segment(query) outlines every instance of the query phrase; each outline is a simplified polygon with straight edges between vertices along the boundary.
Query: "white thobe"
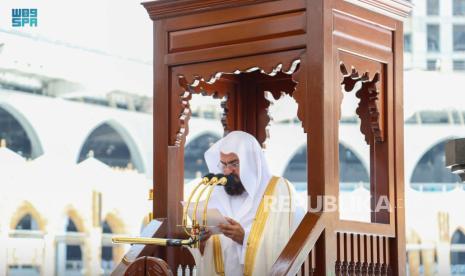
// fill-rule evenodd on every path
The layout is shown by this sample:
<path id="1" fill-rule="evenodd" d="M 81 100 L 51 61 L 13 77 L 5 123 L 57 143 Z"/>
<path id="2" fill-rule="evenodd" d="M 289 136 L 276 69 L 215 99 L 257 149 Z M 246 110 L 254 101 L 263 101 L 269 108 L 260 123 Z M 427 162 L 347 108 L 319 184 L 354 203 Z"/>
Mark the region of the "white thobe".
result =
<path id="1" fill-rule="evenodd" d="M 221 250 L 223 259 L 224 271 L 226 276 L 234 276 L 244 275 L 244 269 L 246 265 L 249 275 L 267 275 L 273 264 L 290 238 L 295 228 L 295 213 L 295 194 L 295 190 L 282 178 L 273 178 L 276 182 L 275 188 L 271 195 L 277 200 L 268 212 L 267 217 L 263 219 L 264 225 L 263 230 L 257 230 L 257 225 L 252 224 L 248 227 L 243 227 L 246 232 L 248 231 L 254 237 L 245 236 L 243 245 L 239 245 L 235 242 L 221 234 L 220 236 Z M 202 275 L 217 275 L 214 263 L 214 247 L 212 239 L 209 239 L 206 244 L 204 255 L 202 259 Z M 233 210 L 238 210 L 237 208 L 245 200 L 239 197 L 229 201 Z M 291 194 L 288 203 L 279 199 L 279 196 L 288 197 L 290 192 Z M 258 220 L 264 217 L 257 217 Z"/>

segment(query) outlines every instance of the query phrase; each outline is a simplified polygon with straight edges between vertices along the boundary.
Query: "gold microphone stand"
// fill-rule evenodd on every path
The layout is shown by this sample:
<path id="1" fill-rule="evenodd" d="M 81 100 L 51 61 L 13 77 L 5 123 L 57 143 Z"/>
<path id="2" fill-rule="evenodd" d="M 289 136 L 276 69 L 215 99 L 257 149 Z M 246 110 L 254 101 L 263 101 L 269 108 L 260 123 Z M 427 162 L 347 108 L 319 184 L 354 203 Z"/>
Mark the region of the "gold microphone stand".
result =
<path id="1" fill-rule="evenodd" d="M 181 227 L 183 227 L 184 231 L 189 235 L 189 239 L 178 239 L 156 238 L 130 237 L 113 237 L 112 242 L 116 244 L 144 244 L 149 245 L 172 246 L 186 246 L 194 248 L 199 248 L 200 243 L 203 231 L 207 228 L 207 208 L 213 189 L 218 185 L 226 185 L 227 181 L 226 177 L 213 176 L 211 179 L 204 177 L 199 184 L 198 183 L 189 196 L 188 200 L 183 209 L 183 214 Z M 198 224 L 197 213 L 198 207 L 202 196 L 207 190 L 208 192 L 203 208 L 202 223 Z M 188 215 L 189 207 L 194 197 L 195 197 L 191 223 L 188 225 Z M 200 192 L 196 192 L 199 190 L 200 188 Z"/>

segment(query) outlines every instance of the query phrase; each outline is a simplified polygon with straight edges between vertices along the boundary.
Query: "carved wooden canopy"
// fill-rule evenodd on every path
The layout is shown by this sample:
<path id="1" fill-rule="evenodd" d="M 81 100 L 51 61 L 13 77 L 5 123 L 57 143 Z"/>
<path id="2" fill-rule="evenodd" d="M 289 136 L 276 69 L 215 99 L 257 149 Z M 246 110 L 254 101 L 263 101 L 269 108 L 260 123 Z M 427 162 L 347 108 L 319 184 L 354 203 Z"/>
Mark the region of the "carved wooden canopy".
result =
<path id="1" fill-rule="evenodd" d="M 262 111 L 261 119 L 258 126 L 261 130 L 257 138 L 260 143 L 264 142 L 268 136 L 266 129 L 270 121 L 270 116 L 268 110 L 270 103 L 265 97 L 265 92 L 270 92 L 277 101 L 283 94 L 287 94 L 295 99 L 297 103 L 302 102 L 302 99 L 296 89 L 299 83 L 294 79 L 298 79 L 299 68 L 300 60 L 294 60 L 285 71 L 283 65 L 279 64 L 270 71 L 267 72 L 257 67 L 250 68 L 242 71 L 238 70 L 231 73 L 225 73 L 219 72 L 206 79 L 201 76 L 195 76 L 190 82 L 182 75 L 178 75 L 178 83 L 182 90 L 180 94 L 179 105 L 180 109 L 179 118 L 179 130 L 176 134 L 175 145 L 179 145 L 184 144 L 188 131 L 188 123 L 191 113 L 189 102 L 193 94 L 200 94 L 204 96 L 211 96 L 217 99 L 223 99 L 222 103 L 223 115 L 221 120 L 226 134 L 230 131 L 237 129 L 235 119 L 229 115 L 229 111 L 235 109 L 239 111 L 252 107 Z M 256 106 L 242 107 L 237 106 L 241 105 L 254 104 L 254 102 L 247 103 L 243 101 L 240 104 L 239 97 L 245 98 L 245 93 L 249 94 L 252 93 L 257 94 L 255 101 Z M 303 111 L 299 110 L 297 115 L 302 122 L 303 120 Z M 245 91 L 242 86 L 252 87 L 253 91 Z"/>

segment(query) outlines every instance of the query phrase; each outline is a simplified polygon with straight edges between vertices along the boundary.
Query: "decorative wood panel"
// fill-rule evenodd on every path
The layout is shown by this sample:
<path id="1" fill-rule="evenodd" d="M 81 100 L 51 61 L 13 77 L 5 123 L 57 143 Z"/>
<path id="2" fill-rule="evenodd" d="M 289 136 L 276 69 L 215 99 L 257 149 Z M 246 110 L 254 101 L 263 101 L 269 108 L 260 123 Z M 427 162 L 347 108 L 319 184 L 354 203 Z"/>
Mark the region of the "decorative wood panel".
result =
<path id="1" fill-rule="evenodd" d="M 197 77 L 190 83 L 188 83 L 184 76 L 178 76 L 178 83 L 184 92 L 180 94 L 179 107 L 178 111 L 179 117 L 179 129 L 177 132 L 174 145 L 179 146 L 184 143 L 188 132 L 188 124 L 191 114 L 190 106 L 189 102 L 192 98 L 192 94 L 200 94 L 204 96 L 210 96 L 216 99 L 223 99 L 221 106 L 222 105 L 224 112 L 221 120 L 223 124 L 225 131 L 232 129 L 232 122 L 228 120 L 227 115 L 232 107 L 227 103 L 227 99 L 232 97 L 237 85 L 236 77 L 232 74 L 222 75 L 218 74 L 218 76 L 211 80 L 206 82 L 202 77 Z"/>
<path id="2" fill-rule="evenodd" d="M 270 92 L 272 96 L 275 100 L 279 100 L 284 94 L 288 94 L 289 96 L 293 97 L 297 84 L 297 83 L 293 78 L 293 74 L 299 69 L 300 60 L 294 61 L 289 71 L 285 72 L 280 69 L 274 73 L 267 75 L 261 74 L 260 76 L 255 73 L 255 76 L 252 75 L 248 77 L 256 82 L 256 93 L 258 93 L 258 98 L 257 109 L 260 111 L 257 115 L 257 128 L 256 137 L 260 144 L 264 145 L 265 142 L 269 137 L 268 127 L 271 120 L 271 114 L 269 113 L 270 101 L 265 98 L 265 91 Z"/>
<path id="3" fill-rule="evenodd" d="M 237 44 L 219 46 L 215 47 L 195 50 L 171 53 L 166 56 L 166 63 L 173 66 L 183 65 L 198 62 L 205 62 L 215 60 L 220 60 L 234 58 L 238 56 L 248 56 L 256 54 L 266 54 L 272 52 L 279 52 L 305 48 L 306 35 L 301 34 L 299 35 L 294 35 L 283 37 L 271 38 L 264 40 L 259 40 Z"/>
<path id="4" fill-rule="evenodd" d="M 139 258 L 130 264 L 128 268 L 124 274 L 126 276 L 139 276 L 143 275 L 152 276 L 171 276 L 173 275 L 166 262 L 159 258 L 151 257 L 144 256 L 144 257 Z"/>
<path id="5" fill-rule="evenodd" d="M 275 0 L 201 0 L 203 1 L 195 0 L 178 0 L 174 1 L 170 0 L 159 0 L 155 1 L 142 3 L 147 10 L 152 20 L 160 19 L 162 18 L 182 15 L 202 12 L 211 10 L 228 8 L 233 7 L 254 4 L 271 1 L 277 1 Z"/>
<path id="6" fill-rule="evenodd" d="M 304 108 L 307 102 L 307 83 L 306 79 L 307 69 L 307 60 L 305 54 L 300 57 L 299 69 L 293 74 L 293 79 L 297 84 L 294 91 L 292 95 L 295 100 L 299 106 L 297 110 L 297 117 L 301 122 L 304 133 L 309 133 L 308 127 L 308 123 L 306 117 L 306 108 Z"/>
<path id="7" fill-rule="evenodd" d="M 402 67 L 394 64 L 399 60 L 394 58 L 394 52 L 402 56 L 402 51 L 398 52 L 398 45 L 402 43 L 402 39 L 399 40 L 399 22 L 393 21 L 343 1 L 337 1 L 335 5 L 336 9 L 331 11 L 333 22 L 333 67 L 341 77 L 339 82 L 335 87 L 336 93 L 340 95 L 340 104 L 344 95 L 341 90 L 341 83 L 347 91 L 353 89 L 360 101 L 357 113 L 362 120 L 361 129 L 366 141 L 370 146 L 370 181 L 371 207 L 374 211 L 379 203 L 387 198 L 389 202 L 389 210 L 384 209 L 377 212 L 371 212 L 371 220 L 370 229 L 380 228 L 380 230 L 392 233 L 399 233 L 394 222 L 398 212 L 392 207 L 397 204 L 402 196 L 394 197 L 395 182 L 402 178 L 397 176 L 398 168 L 394 161 L 394 148 L 399 144 L 393 140 L 396 129 L 401 130 L 399 126 L 395 127 L 393 119 L 396 115 L 393 108 L 394 100 L 398 94 L 402 94 L 394 80 L 394 66 Z M 400 81 L 402 78 L 395 77 Z"/>
<path id="8" fill-rule="evenodd" d="M 371 22 L 343 13 L 335 11 L 333 14 L 334 27 L 333 36 L 337 39 L 341 39 L 353 42 L 354 43 L 366 46 L 390 53 L 392 50 L 392 31 Z"/>
<path id="9" fill-rule="evenodd" d="M 371 207 L 374 211 L 378 205 L 387 198 L 390 205 L 388 210 L 384 208 L 375 212 L 371 212 L 371 222 L 388 224 L 394 220 L 393 204 L 397 201 L 393 194 L 393 186 L 391 180 L 394 174 L 393 162 L 391 158 L 393 143 L 388 139 L 393 132 L 392 121 L 388 120 L 388 114 L 392 114 L 392 95 L 393 91 L 392 72 L 392 54 L 371 45 L 357 43 L 356 45 L 347 40 L 345 46 L 339 46 L 335 51 L 336 59 L 338 63 L 341 82 L 345 91 L 357 90 L 356 96 L 360 99 L 359 106 L 356 111 L 361 120 L 361 131 L 364 135 L 366 143 L 370 146 L 370 181 Z M 377 34 L 373 28 L 376 35 L 380 34 L 379 30 Z M 338 43 L 345 41 L 341 39 Z M 365 53 L 367 49 L 371 51 Z"/>
<path id="10" fill-rule="evenodd" d="M 271 1 L 259 3 L 251 5 L 244 5 L 233 7 L 229 7 L 226 12 L 223 10 L 203 10 L 201 16 L 201 20 L 197 20 L 199 15 L 195 14 L 185 15 L 177 17 L 173 17 L 166 19 L 166 28 L 168 32 L 179 30 L 191 29 L 220 24 L 231 22 L 236 22 L 256 18 L 272 16 L 279 14 L 296 12 L 305 10 L 305 0 L 294 0 L 290 1 Z"/>
<path id="11" fill-rule="evenodd" d="M 291 36 L 305 33 L 305 12 L 300 12 L 288 13 L 278 15 L 222 24 L 209 26 L 193 29 L 174 31 L 169 33 L 169 53 L 190 50 L 202 49 L 228 45 L 237 44 L 270 39 L 270 38 Z"/>
<path id="12" fill-rule="evenodd" d="M 413 7 L 411 1 L 401 0 L 344 0 L 356 5 L 380 12 L 380 13 L 385 14 L 389 16 L 394 16 L 397 18 L 401 19 L 401 20 L 409 15 L 411 10 Z"/>
<path id="13" fill-rule="evenodd" d="M 269 124 L 270 120 L 268 112 L 269 103 L 264 96 L 264 91 L 270 91 L 275 99 L 279 99 L 282 92 L 293 96 L 297 83 L 291 76 L 299 70 L 300 59 L 292 61 L 286 68 L 280 64 L 268 71 L 255 67 L 241 71 L 237 70 L 233 73 L 229 72 L 225 73 L 217 73 L 212 77 L 207 80 L 200 75 L 196 75 L 192 81 L 188 81 L 183 75 L 178 75 L 178 85 L 183 92 L 179 95 L 179 100 L 175 101 L 177 105 L 173 107 L 179 113 L 177 128 L 171 129 L 172 137 L 170 140 L 177 146 L 183 145 L 188 132 L 188 123 L 191 114 L 189 102 L 193 94 L 200 94 L 224 99 L 222 105 L 224 112 L 221 119 L 226 133 L 232 130 L 240 129 L 254 133 L 258 141 L 262 143 L 268 138 L 266 129 Z M 241 125 L 239 118 L 244 114 L 250 114 L 251 109 L 258 111 L 251 119 L 245 120 L 243 124 L 255 124 L 253 127 L 245 125 Z M 296 94 L 295 101 L 303 106 L 305 91 L 300 91 Z M 300 120 L 304 121 L 304 113 L 303 108 L 299 108 L 298 115 Z M 255 94 L 256 99 L 252 100 L 251 93 Z M 245 89 L 251 90 L 254 86 L 254 91 L 245 91 Z M 233 115 L 229 114 L 234 110 Z M 235 119 L 230 117 L 235 115 Z"/>
<path id="14" fill-rule="evenodd" d="M 343 79 L 342 84 L 346 92 L 352 92 L 356 84 L 360 82 L 360 87 L 356 93 L 356 97 L 360 99 L 356 112 L 361 120 L 361 132 L 364 134 L 366 143 L 370 145 L 370 141 L 383 142 L 384 138 L 383 123 L 380 119 L 385 117 L 380 113 L 384 110 L 381 108 L 383 101 L 380 101 L 379 90 L 377 89 L 377 85 L 380 80 L 380 73 L 376 72 L 371 80 L 370 75 L 367 71 L 361 75 L 357 71 L 353 66 L 350 74 L 344 65 L 341 61 L 340 68 L 341 72 L 343 75 Z"/>

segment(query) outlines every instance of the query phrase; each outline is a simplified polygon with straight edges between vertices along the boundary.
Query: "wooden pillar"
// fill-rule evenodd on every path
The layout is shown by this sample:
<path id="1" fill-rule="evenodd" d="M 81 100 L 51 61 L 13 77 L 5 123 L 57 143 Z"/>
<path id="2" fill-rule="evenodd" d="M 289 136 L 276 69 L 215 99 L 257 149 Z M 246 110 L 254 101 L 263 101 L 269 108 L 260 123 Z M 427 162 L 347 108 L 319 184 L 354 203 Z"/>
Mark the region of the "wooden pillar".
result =
<path id="1" fill-rule="evenodd" d="M 164 20 L 154 22 L 154 44 L 160 46 L 155 48 L 154 53 L 154 70 L 157 74 L 158 78 L 154 79 L 154 95 L 153 99 L 154 111 L 153 129 L 154 133 L 154 174 L 153 192 L 154 190 L 153 213 L 155 218 L 167 218 L 168 214 L 167 205 L 169 200 L 168 195 L 168 185 L 167 181 L 168 173 L 168 146 L 169 134 L 167 130 L 169 123 L 169 102 L 168 97 L 170 89 L 168 85 L 169 75 L 168 68 L 164 63 L 164 57 L 167 51 L 166 47 L 162 46 L 168 44 L 164 27 Z"/>
<path id="2" fill-rule="evenodd" d="M 154 86 L 153 107 L 154 111 L 153 130 L 153 148 L 154 152 L 153 175 L 153 217 L 160 219 L 168 218 L 166 221 L 171 222 L 169 218 L 171 216 L 168 209 L 168 203 L 172 200 L 169 196 L 168 181 L 168 156 L 169 134 L 168 128 L 169 124 L 169 95 L 170 89 L 168 80 L 170 79 L 168 66 L 165 65 L 164 60 L 168 44 L 164 21 L 160 20 L 153 22 L 154 28 L 154 45 L 158 45 L 154 49 L 154 72 L 158 72 L 154 76 Z M 166 247 L 160 250 L 160 258 L 166 259 Z M 175 189 L 179 187 L 171 187 Z"/>
<path id="3" fill-rule="evenodd" d="M 393 60 L 394 64 L 394 111 L 394 125 L 393 129 L 394 145 L 394 180 L 393 190 L 395 200 L 394 217 L 396 238 L 392 240 L 390 255 L 390 260 L 394 260 L 393 275 L 406 275 L 405 266 L 406 260 L 405 217 L 404 194 L 404 137 L 403 95 L 403 24 L 399 20 L 396 25 L 397 29 L 394 33 L 394 56 Z"/>
<path id="4" fill-rule="evenodd" d="M 334 75 L 333 67 L 331 62 L 332 56 L 332 26 L 332 17 L 331 13 L 333 1 L 316 0 L 307 2 L 307 42 L 306 61 L 307 97 L 305 119 L 308 123 L 307 142 L 307 182 L 307 189 L 309 197 L 309 209 L 316 206 L 317 198 L 323 196 L 333 196 L 337 201 L 338 195 L 337 173 L 338 167 L 337 151 L 338 147 L 337 127 L 338 121 L 334 111 L 336 107 L 335 91 L 333 91 Z M 316 275 L 327 275 L 333 271 L 336 260 L 336 237 L 332 223 L 328 223 L 322 235 L 316 245 Z M 329 212 L 327 221 L 337 221 L 339 216 L 338 212 Z"/>
<path id="5" fill-rule="evenodd" d="M 184 169 L 183 160 L 183 147 L 171 146 L 168 149 L 168 159 L 167 161 L 169 170 L 168 173 L 168 185 L 175 188 L 168 189 L 168 196 L 171 200 L 167 203 L 168 213 L 167 229 L 168 237 L 175 238 L 179 238 L 182 232 L 181 228 L 176 226 L 181 224 L 182 216 L 182 211 L 179 207 L 181 203 L 180 202 L 183 198 L 183 183 L 184 179 L 183 174 Z M 174 272 L 180 261 L 180 248 L 172 247 L 166 247 L 166 261 Z"/>
<path id="6" fill-rule="evenodd" d="M 241 130 L 245 131 L 256 137 L 257 133 L 257 110 L 256 110 L 259 99 L 256 82 L 246 74 L 242 74 L 240 86 L 240 107 L 237 111 L 237 116 L 241 115 L 241 121 L 243 121 L 239 124 L 243 126 Z"/>

